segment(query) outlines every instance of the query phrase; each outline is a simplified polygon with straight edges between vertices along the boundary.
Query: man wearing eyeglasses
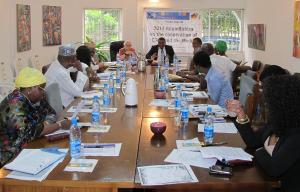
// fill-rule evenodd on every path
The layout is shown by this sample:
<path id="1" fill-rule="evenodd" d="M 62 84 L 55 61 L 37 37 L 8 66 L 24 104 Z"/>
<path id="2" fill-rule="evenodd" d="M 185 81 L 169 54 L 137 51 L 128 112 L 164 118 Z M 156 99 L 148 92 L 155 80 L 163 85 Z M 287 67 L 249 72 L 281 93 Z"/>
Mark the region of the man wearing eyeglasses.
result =
<path id="1" fill-rule="evenodd" d="M 171 65 L 172 62 L 173 64 L 173 60 L 174 54 L 175 54 L 172 46 L 166 45 L 166 41 L 165 38 L 161 37 L 158 40 L 158 45 L 155 45 L 151 47 L 150 51 L 146 54 L 146 58 L 151 60 L 155 62 L 166 62 L 167 59 Z"/>

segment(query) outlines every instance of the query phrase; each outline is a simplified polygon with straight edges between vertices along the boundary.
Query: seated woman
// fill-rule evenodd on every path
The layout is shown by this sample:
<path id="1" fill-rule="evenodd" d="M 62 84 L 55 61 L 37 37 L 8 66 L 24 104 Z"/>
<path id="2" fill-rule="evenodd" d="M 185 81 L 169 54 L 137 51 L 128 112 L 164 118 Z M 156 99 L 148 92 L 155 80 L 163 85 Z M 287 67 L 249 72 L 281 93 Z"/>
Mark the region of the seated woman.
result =
<path id="1" fill-rule="evenodd" d="M 93 42 L 89 42 L 91 43 L 85 43 L 84 45 L 88 47 L 90 49 L 91 59 L 91 63 L 90 67 L 95 71 L 99 72 L 100 73 L 105 71 L 106 67 L 103 63 L 100 62 L 98 57 L 96 53 L 96 44 Z"/>
<path id="2" fill-rule="evenodd" d="M 251 125 L 239 102 L 235 100 L 231 100 L 227 104 L 228 111 L 231 111 L 237 113 L 237 118 L 235 123 L 240 133 L 248 148 L 256 150 L 254 154 L 256 162 L 260 165 L 269 176 L 280 179 L 281 181 L 281 189 L 284 191 L 300 191 L 299 181 L 300 163 L 300 83 L 300 79 L 294 76 L 287 75 L 269 77 L 265 80 L 263 86 L 263 93 L 268 110 L 268 121 L 267 126 L 255 132 L 251 129 Z"/>
<path id="3" fill-rule="evenodd" d="M 129 41 L 125 41 L 124 43 L 124 47 L 119 50 L 120 59 L 123 60 L 128 60 L 130 56 L 137 56 L 137 55 L 134 48 L 132 48 L 132 43 Z"/>
<path id="4" fill-rule="evenodd" d="M 87 75 L 88 76 L 90 81 L 99 81 L 99 78 L 98 78 L 96 73 L 92 70 L 91 66 L 92 62 L 90 49 L 86 46 L 82 45 L 83 46 L 78 47 L 76 51 L 76 57 L 81 63 L 83 69 L 83 73 Z"/>
<path id="5" fill-rule="evenodd" d="M 4 166 L 8 162 L 14 158 L 26 145 L 28 143 L 36 138 L 52 132 L 60 128 L 68 128 L 71 124 L 67 120 L 56 124 L 56 113 L 48 103 L 45 98 L 44 88 L 46 83 L 46 79 L 41 72 L 36 69 L 27 67 L 21 70 L 15 81 L 16 89 L 3 100 L 0 105 L 0 167 Z"/>

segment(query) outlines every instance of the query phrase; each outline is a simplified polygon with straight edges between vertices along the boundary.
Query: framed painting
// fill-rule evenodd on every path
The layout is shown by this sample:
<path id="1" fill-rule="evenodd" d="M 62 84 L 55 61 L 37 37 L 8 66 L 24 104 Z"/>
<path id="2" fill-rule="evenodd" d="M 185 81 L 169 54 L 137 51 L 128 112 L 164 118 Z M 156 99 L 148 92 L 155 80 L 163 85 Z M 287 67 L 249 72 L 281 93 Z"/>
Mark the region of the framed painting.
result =
<path id="1" fill-rule="evenodd" d="M 294 18 L 294 28 L 293 45 L 293 56 L 297 58 L 300 58 L 300 1 L 295 1 L 295 5 Z"/>
<path id="2" fill-rule="evenodd" d="M 265 51 L 266 41 L 266 28 L 264 24 L 248 24 L 248 47 L 251 48 Z"/>
<path id="3" fill-rule="evenodd" d="M 43 45 L 46 46 L 57 45 L 61 45 L 62 40 L 61 21 L 61 7 L 59 6 L 45 6 L 45 4 L 42 8 L 43 14 L 42 12 L 43 18 L 43 41 Z"/>
<path id="4" fill-rule="evenodd" d="M 31 49 L 31 20 L 30 9 L 30 5 L 17 4 L 16 6 L 17 22 L 17 51 L 20 52 L 26 51 Z"/>

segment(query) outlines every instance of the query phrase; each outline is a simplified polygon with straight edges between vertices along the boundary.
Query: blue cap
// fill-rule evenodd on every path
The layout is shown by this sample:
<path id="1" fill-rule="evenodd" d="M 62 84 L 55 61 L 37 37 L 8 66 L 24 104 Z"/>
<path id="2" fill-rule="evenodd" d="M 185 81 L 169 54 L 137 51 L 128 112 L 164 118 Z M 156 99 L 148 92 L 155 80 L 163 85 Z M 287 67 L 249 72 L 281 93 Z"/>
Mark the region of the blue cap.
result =
<path id="1" fill-rule="evenodd" d="M 95 95 L 93 98 L 94 102 L 96 99 L 97 101 L 99 97 Z"/>
<path id="2" fill-rule="evenodd" d="M 74 125 L 77 125 L 77 119 L 76 118 L 72 118 L 71 122 L 73 126 Z"/>
<path id="3" fill-rule="evenodd" d="M 109 88 L 109 86 L 106 82 L 104 85 L 104 88 Z"/>
<path id="4" fill-rule="evenodd" d="M 182 97 L 186 97 L 187 96 L 186 92 L 182 92 Z"/>
<path id="5" fill-rule="evenodd" d="M 210 107 L 207 107 L 207 112 L 212 112 L 212 107 L 208 106 Z"/>

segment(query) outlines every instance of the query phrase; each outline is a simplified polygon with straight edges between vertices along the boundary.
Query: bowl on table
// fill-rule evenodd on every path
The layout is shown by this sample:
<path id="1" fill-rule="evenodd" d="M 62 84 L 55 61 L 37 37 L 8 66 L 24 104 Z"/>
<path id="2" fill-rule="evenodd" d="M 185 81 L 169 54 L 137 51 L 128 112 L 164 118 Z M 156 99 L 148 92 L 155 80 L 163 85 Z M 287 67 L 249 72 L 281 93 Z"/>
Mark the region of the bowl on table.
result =
<path id="1" fill-rule="evenodd" d="M 150 128 L 151 130 L 154 134 L 155 135 L 162 135 L 166 130 L 166 124 L 162 122 L 154 122 L 150 124 Z"/>

